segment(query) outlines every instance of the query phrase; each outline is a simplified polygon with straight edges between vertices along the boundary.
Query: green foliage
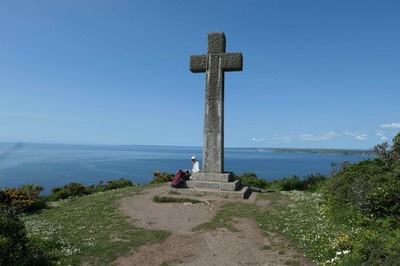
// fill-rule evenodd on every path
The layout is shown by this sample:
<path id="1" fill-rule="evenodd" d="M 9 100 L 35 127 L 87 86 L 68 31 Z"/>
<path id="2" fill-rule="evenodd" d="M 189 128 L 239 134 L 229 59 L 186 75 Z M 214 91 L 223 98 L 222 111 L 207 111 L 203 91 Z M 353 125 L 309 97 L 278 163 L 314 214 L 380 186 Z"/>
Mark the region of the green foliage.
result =
<path id="1" fill-rule="evenodd" d="M 235 175 L 234 173 L 234 178 L 239 180 L 243 183 L 255 188 L 265 189 L 282 190 L 282 191 L 297 190 L 315 191 L 319 189 L 326 182 L 327 177 L 322 175 L 318 173 L 309 175 L 302 180 L 298 177 L 294 175 L 294 176 L 276 180 L 270 182 L 264 179 L 259 177 L 254 173 L 244 173 L 241 175 Z"/>
<path id="2" fill-rule="evenodd" d="M 43 189 L 43 187 L 31 184 L 27 184 L 18 188 L 8 188 L 3 191 L 0 190 L 0 203 L 9 205 L 14 208 L 17 212 L 21 213 L 25 212 L 29 212 L 41 209 L 45 207 L 44 197 L 41 197 L 40 194 Z"/>
<path id="3" fill-rule="evenodd" d="M 266 189 L 267 189 L 270 184 L 269 182 L 262 178 L 258 177 L 257 176 L 255 173 L 242 173 L 244 174 L 237 176 L 238 175 L 234 175 L 234 179 L 235 178 L 242 181 L 241 182 L 255 188 Z"/>
<path id="4" fill-rule="evenodd" d="M 44 241 L 30 238 L 27 236 L 24 223 L 20 220 L 19 212 L 16 208 L 10 205 L 11 201 L 8 204 L 4 203 L 0 204 L 0 265 L 53 265 L 55 257 L 51 256 L 50 254 L 43 251 L 42 244 Z"/>
<path id="5" fill-rule="evenodd" d="M 294 176 L 273 181 L 273 186 L 277 188 L 279 187 L 279 190 L 285 191 L 294 190 L 303 190 L 303 185 L 300 179 L 295 174 Z"/>
<path id="6" fill-rule="evenodd" d="M 390 230 L 384 226 L 380 228 L 376 227 L 375 226 L 375 230 L 366 230 L 366 233 L 361 236 L 358 242 L 354 248 L 354 253 L 359 257 L 361 262 L 365 265 L 379 265 L 383 266 L 390 265 L 400 265 L 400 230 Z"/>
<path id="7" fill-rule="evenodd" d="M 119 180 L 114 180 L 108 181 L 106 185 L 104 186 L 104 190 L 110 190 L 115 189 L 122 188 L 130 186 L 133 186 L 133 184 L 130 180 L 126 179 L 117 179 Z"/>
<path id="8" fill-rule="evenodd" d="M 78 183 L 71 183 L 61 187 L 56 187 L 52 189 L 52 194 L 47 198 L 50 200 L 56 201 L 57 200 L 64 199 L 75 196 L 80 196 L 87 195 L 92 193 L 92 190 L 82 184 Z"/>
<path id="9" fill-rule="evenodd" d="M 153 172 L 153 176 L 154 176 L 153 180 L 151 182 L 152 184 L 157 183 L 162 183 L 171 182 L 174 177 L 174 174 L 168 173 L 165 172 L 161 173 L 157 170 Z"/>
<path id="10" fill-rule="evenodd" d="M 347 165 L 338 171 L 334 171 L 329 178 L 327 184 L 326 198 L 331 208 L 340 209 L 354 209 L 354 213 L 358 213 L 362 215 L 362 222 L 359 223 L 364 233 L 353 239 L 353 245 L 351 246 L 352 254 L 350 257 L 355 264 L 372 265 L 400 265 L 400 154 L 400 133 L 393 139 L 393 143 L 392 147 L 385 143 L 375 146 L 373 150 L 377 156 L 377 159 L 361 161 L 355 164 Z"/>
<path id="11" fill-rule="evenodd" d="M 173 202 L 178 203 L 190 203 L 194 204 L 202 202 L 201 201 L 194 199 L 186 198 L 182 198 L 159 196 L 154 196 L 153 198 L 153 202 L 158 203 L 169 203 Z"/>
<path id="12" fill-rule="evenodd" d="M 328 187 L 331 197 L 340 203 L 345 204 L 349 203 L 356 207 L 366 215 L 379 218 L 389 217 L 393 217 L 400 223 L 400 209 L 399 205 L 400 201 L 400 158 L 398 154 L 400 150 L 400 141 L 399 134 L 394 139 L 394 143 L 391 149 L 388 149 L 387 143 L 375 146 L 375 150 L 378 156 L 375 160 L 365 160 L 355 164 L 349 165 L 342 170 L 331 175 L 328 181 Z"/>
<path id="13" fill-rule="evenodd" d="M 328 187 L 332 196 L 339 201 L 345 203 L 350 203 L 361 208 L 367 203 L 367 198 L 374 188 L 378 186 L 387 176 L 387 171 L 385 166 L 378 160 L 365 160 L 348 166 L 344 169 L 331 176 L 328 181 Z"/>
<path id="14" fill-rule="evenodd" d="M 298 177 L 295 174 L 294 176 L 276 180 L 272 181 L 271 188 L 271 189 L 285 191 L 295 190 L 306 191 L 317 191 L 322 186 L 323 186 L 327 178 L 327 177 L 318 173 L 314 173 L 316 174 L 311 174 L 307 176 L 303 179 L 302 180 Z"/>
<path id="15" fill-rule="evenodd" d="M 0 265 L 5 265 L 13 263 L 22 259 L 24 254 L 23 250 L 27 241 L 23 222 L 21 222 L 18 216 L 12 208 L 4 206 L 1 206 L 0 223 Z"/>
<path id="16" fill-rule="evenodd" d="M 383 143 L 375 146 L 372 150 L 378 157 L 378 159 L 382 162 L 387 166 L 391 166 L 394 163 L 399 161 L 400 159 L 400 131 L 393 139 L 393 143 L 391 147 L 390 148 L 387 142 Z"/>
<path id="17" fill-rule="evenodd" d="M 92 194 L 96 192 L 106 191 L 131 186 L 134 184 L 128 179 L 124 179 L 120 178 L 122 179 L 108 181 L 104 186 L 103 181 L 100 181 L 98 185 L 94 186 L 95 185 L 89 186 L 85 186 L 79 183 L 71 183 L 62 187 L 56 187 L 52 189 L 52 194 L 48 196 L 48 201 L 55 201 L 72 197 L 78 196 L 82 196 Z"/>
<path id="18" fill-rule="evenodd" d="M 399 223 L 400 221 L 400 179 L 392 177 L 391 180 L 387 180 L 371 190 L 371 192 L 367 195 L 365 204 L 362 206 L 364 212 L 373 216 L 381 218 L 392 216 L 396 218 Z"/>
<path id="19" fill-rule="evenodd" d="M 41 192 L 45 189 L 43 187 L 35 184 L 26 184 L 19 187 L 19 188 L 32 202 L 31 206 L 29 207 L 27 211 L 31 212 L 40 210 L 46 207 L 46 201 L 44 196 L 41 196 Z"/>
<path id="20" fill-rule="evenodd" d="M 325 184 L 325 182 L 327 179 L 327 177 L 319 173 L 315 173 L 307 176 L 302 180 L 303 185 L 302 183 L 303 190 L 308 191 L 312 191 L 312 192 L 320 190 Z"/>

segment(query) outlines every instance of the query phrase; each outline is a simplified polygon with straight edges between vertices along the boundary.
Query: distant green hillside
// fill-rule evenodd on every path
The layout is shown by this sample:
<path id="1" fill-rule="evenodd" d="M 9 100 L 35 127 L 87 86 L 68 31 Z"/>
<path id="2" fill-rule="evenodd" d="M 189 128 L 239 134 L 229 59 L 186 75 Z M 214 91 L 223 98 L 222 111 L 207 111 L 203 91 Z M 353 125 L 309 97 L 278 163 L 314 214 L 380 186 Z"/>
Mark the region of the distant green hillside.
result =
<path id="1" fill-rule="evenodd" d="M 343 149 L 310 149 L 290 148 L 272 148 L 271 150 L 274 152 L 279 152 L 298 153 L 319 154 L 329 154 L 348 155 L 352 155 L 369 156 L 376 155 L 370 150 L 363 150 Z"/>

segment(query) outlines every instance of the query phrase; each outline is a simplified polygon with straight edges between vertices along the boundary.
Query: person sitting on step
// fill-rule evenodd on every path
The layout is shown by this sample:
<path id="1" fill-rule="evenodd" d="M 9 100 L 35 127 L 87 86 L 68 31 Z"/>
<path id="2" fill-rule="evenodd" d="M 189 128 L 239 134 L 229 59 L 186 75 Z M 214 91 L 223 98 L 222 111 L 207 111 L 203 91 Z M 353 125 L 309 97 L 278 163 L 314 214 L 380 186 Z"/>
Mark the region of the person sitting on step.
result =
<path id="1" fill-rule="evenodd" d="M 190 174 L 189 178 L 192 179 L 192 174 L 198 172 L 202 171 L 200 169 L 199 163 L 194 155 L 193 157 L 192 155 L 191 160 L 193 165 L 192 170 L 188 173 Z"/>

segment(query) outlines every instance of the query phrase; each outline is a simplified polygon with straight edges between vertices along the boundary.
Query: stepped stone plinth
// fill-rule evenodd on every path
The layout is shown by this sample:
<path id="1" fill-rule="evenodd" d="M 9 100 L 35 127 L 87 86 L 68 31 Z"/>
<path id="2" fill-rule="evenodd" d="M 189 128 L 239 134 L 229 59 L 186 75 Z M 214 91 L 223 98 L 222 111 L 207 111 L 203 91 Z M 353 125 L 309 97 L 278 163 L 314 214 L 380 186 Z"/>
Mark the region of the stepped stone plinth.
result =
<path id="1" fill-rule="evenodd" d="M 191 177 L 191 180 L 196 181 L 206 181 L 225 182 L 230 182 L 234 181 L 233 174 L 231 173 L 213 173 L 195 172 L 197 173 L 193 173 Z"/>
<path id="2" fill-rule="evenodd" d="M 251 191 L 248 186 L 243 186 L 239 180 L 234 180 L 232 173 L 204 173 L 200 172 L 198 173 L 193 173 L 191 180 L 186 181 L 187 188 L 171 188 L 171 192 L 179 194 L 199 196 L 208 196 L 206 195 L 219 196 L 229 198 L 249 198 Z"/>

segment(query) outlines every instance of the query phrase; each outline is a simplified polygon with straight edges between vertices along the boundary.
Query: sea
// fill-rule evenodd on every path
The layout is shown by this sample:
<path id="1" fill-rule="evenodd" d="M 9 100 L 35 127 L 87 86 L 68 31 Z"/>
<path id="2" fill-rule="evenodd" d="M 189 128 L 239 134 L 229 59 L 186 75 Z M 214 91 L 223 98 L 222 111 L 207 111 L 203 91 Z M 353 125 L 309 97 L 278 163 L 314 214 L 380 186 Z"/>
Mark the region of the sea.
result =
<path id="1" fill-rule="evenodd" d="M 44 187 L 44 194 L 49 194 L 52 188 L 61 186 L 74 182 L 90 185 L 122 178 L 130 179 L 133 183 L 140 184 L 151 182 L 154 171 L 173 173 L 180 169 L 191 169 L 192 165 L 190 159 L 193 155 L 197 157 L 201 167 L 202 155 L 202 147 L 162 146 L 138 145 L 81 145 L 57 144 L 7 143 L 0 143 L 0 189 L 19 186 L 33 183 Z M 225 148 L 225 171 L 234 172 L 235 174 L 252 173 L 269 181 L 295 175 L 301 178 L 317 173 L 327 175 L 331 169 L 331 163 L 339 163 L 345 161 L 353 163 L 371 158 L 371 156 L 359 155 L 348 155 L 337 153 L 317 153 L 277 151 L 271 148 Z"/>

